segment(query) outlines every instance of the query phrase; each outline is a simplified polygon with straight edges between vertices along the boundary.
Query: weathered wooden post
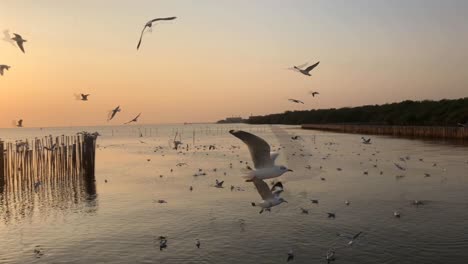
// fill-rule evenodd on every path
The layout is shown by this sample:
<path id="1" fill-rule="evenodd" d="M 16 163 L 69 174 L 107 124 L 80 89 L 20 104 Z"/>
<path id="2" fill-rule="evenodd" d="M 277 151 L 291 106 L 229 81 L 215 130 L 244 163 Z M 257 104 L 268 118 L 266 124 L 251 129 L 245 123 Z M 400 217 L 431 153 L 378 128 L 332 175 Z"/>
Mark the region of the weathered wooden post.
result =
<path id="1" fill-rule="evenodd" d="M 0 141 L 0 192 L 3 193 L 3 189 L 5 184 L 5 174 L 4 161 L 5 157 L 4 148 L 4 142 L 2 141 Z"/>

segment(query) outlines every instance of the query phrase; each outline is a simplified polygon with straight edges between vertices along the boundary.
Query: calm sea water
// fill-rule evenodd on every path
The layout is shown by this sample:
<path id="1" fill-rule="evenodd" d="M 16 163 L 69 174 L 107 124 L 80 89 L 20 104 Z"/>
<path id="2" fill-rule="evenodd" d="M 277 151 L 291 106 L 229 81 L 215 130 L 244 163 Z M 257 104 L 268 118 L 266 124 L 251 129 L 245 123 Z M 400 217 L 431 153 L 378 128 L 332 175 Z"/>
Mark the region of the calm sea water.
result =
<path id="1" fill-rule="evenodd" d="M 68 182 L 58 186 L 43 185 L 37 190 L 24 190 L 0 193 L 0 263 L 285 263 L 290 248 L 296 253 L 294 263 L 326 263 L 325 254 L 331 247 L 336 250 L 336 263 L 465 263 L 468 258 L 468 146 L 459 144 L 372 136 L 372 145 L 361 145 L 360 135 L 340 134 L 301 130 L 297 127 L 279 126 L 209 125 L 140 126 L 118 127 L 19 129 L 0 129 L 0 137 L 5 141 L 50 135 L 69 135 L 81 131 L 99 131 L 95 188 L 85 188 L 78 182 Z M 259 209 L 249 204 L 261 199 L 252 184 L 244 182 L 240 177 L 246 161 L 251 162 L 247 148 L 242 142 L 228 133 L 231 128 L 243 129 L 263 137 L 276 149 L 282 145 L 278 162 L 294 170 L 278 179 L 284 183 L 285 191 L 282 195 L 289 203 L 274 207 L 271 213 L 258 214 Z M 191 149 L 178 152 L 169 148 L 169 143 L 178 132 L 178 137 Z M 360 231 L 364 232 L 352 246 L 347 246 L 347 241 L 336 233 L 353 234 Z M 160 251 L 157 238 L 162 235 L 168 237 L 168 248 Z M 225 189 L 211 187 L 217 179 L 225 181 Z M 211 144 L 217 146 L 215 150 L 193 148 L 193 142 L 198 147 Z M 200 168 L 206 172 L 206 176 L 193 177 Z M 425 204 L 417 207 L 411 204 L 416 198 Z M 336 219 L 327 219 L 327 212 L 336 212 Z M 404 165 L 408 170 L 400 171 L 393 163 Z M 396 209 L 403 215 L 398 219 L 392 215 Z M 195 247 L 196 238 L 202 242 L 200 250 Z M 300 207 L 309 209 L 309 214 L 301 214 Z M 298 135 L 302 138 L 293 142 L 292 135 Z M 319 199 L 319 204 L 312 204 L 309 199 Z M 167 200 L 165 204 L 156 203 L 160 199 Z M 350 200 L 350 205 L 346 206 L 344 200 Z"/>

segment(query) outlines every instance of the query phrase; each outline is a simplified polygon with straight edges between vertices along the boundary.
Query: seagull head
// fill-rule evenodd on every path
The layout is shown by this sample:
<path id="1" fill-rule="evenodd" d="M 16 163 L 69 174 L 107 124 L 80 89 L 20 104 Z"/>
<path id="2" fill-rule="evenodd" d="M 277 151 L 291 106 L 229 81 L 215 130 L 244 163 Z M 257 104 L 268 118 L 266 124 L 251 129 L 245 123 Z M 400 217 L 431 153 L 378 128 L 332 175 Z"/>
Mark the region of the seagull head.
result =
<path id="1" fill-rule="evenodd" d="M 293 172 L 293 170 L 286 168 L 288 167 L 283 166 L 279 166 L 279 168 L 282 174 L 286 173 L 287 172 Z"/>

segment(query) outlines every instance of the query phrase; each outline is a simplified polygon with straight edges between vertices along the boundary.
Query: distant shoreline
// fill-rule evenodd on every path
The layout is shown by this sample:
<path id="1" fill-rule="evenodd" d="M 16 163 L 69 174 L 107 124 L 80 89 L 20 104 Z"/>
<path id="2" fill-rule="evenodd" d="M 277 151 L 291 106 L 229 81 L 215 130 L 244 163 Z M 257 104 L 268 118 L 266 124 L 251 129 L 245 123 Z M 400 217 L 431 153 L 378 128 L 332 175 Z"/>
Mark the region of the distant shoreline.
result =
<path id="1" fill-rule="evenodd" d="M 464 127 L 433 126 L 405 126 L 383 125 L 368 125 L 334 124 L 302 124 L 301 129 L 319 130 L 344 133 L 361 134 L 384 135 L 396 136 L 403 137 L 422 138 L 447 139 L 468 140 L 468 128 Z"/>

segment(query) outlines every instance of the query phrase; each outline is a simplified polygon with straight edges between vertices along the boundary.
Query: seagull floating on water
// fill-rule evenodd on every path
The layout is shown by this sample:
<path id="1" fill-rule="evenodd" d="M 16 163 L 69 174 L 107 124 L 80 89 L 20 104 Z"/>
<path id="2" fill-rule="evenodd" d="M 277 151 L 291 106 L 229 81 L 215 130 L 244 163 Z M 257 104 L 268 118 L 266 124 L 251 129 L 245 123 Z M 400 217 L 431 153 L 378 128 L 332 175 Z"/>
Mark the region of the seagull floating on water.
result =
<path id="1" fill-rule="evenodd" d="M 146 23 L 141 33 L 139 41 L 137 45 L 137 50 L 138 50 L 141 44 L 143 35 L 146 29 L 147 28 L 152 29 L 153 23 L 157 22 L 158 21 L 167 21 L 176 19 L 178 17 L 168 17 L 164 18 L 156 18 L 151 20 Z"/>
<path id="2" fill-rule="evenodd" d="M 27 40 L 23 39 L 21 35 L 14 33 L 14 37 L 12 38 L 11 39 L 15 41 L 22 52 L 25 53 L 24 47 L 23 44 L 25 42 L 27 42 Z"/>
<path id="3" fill-rule="evenodd" d="M 4 74 L 4 70 L 8 70 L 12 67 L 8 65 L 0 65 L 0 75 L 3 76 Z"/>
<path id="4" fill-rule="evenodd" d="M 262 180 L 257 178 L 253 178 L 253 182 L 258 192 L 263 200 L 258 203 L 251 202 L 252 206 L 258 206 L 262 208 L 260 214 L 265 210 L 270 211 L 272 207 L 276 206 L 282 203 L 287 201 L 280 197 L 280 193 L 283 192 L 283 186 L 281 182 L 278 182 L 270 189 L 266 183 Z"/>
<path id="5" fill-rule="evenodd" d="M 366 139 L 363 137 L 361 137 L 363 145 L 364 144 L 371 144 L 371 138 Z"/>
<path id="6" fill-rule="evenodd" d="M 266 179 L 278 177 L 289 171 L 293 171 L 283 166 L 279 166 L 275 165 L 275 160 L 279 154 L 270 152 L 270 145 L 266 141 L 259 137 L 250 133 L 240 130 L 230 130 L 229 133 L 243 141 L 248 147 L 254 164 L 255 170 L 247 170 L 245 176 L 243 176 L 247 181 L 251 181 L 256 178 L 257 179 Z"/>
<path id="7" fill-rule="evenodd" d="M 337 234 L 338 236 L 343 237 L 350 239 L 350 242 L 349 240 L 348 245 L 352 245 L 354 242 L 363 232 L 362 231 L 358 233 L 353 236 L 350 236 L 342 234 Z"/>

